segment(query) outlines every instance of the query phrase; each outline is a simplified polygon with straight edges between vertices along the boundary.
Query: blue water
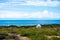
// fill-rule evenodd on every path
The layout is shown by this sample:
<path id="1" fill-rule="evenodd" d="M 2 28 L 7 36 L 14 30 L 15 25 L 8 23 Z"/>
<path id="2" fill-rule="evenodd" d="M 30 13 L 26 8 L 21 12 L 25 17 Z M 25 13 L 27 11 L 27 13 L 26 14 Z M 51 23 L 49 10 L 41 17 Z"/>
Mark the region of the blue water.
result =
<path id="1" fill-rule="evenodd" d="M 60 24 L 60 20 L 0 20 L 0 26 L 4 26 L 11 25 L 20 25 L 18 26 L 24 25 L 22 26 L 26 25 L 25 26 L 29 25 L 42 24 Z"/>

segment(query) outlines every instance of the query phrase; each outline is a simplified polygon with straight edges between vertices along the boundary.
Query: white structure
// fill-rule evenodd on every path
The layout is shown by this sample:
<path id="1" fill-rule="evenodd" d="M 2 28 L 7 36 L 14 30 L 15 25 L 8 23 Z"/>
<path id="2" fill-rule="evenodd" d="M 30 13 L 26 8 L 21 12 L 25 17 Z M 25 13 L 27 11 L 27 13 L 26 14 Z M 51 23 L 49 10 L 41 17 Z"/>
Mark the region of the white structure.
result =
<path id="1" fill-rule="evenodd" d="M 38 24 L 37 23 L 36 28 L 41 28 L 41 26 L 42 25 Z"/>

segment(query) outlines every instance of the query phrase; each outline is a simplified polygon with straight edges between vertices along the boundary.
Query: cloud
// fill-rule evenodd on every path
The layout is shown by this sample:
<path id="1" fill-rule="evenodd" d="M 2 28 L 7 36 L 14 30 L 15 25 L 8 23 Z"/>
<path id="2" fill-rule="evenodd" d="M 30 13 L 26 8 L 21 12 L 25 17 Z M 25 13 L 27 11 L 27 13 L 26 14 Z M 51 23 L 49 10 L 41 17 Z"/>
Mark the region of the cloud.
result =
<path id="1" fill-rule="evenodd" d="M 9 11 L 0 11 L 0 18 L 4 19 L 7 18 L 23 18 L 29 14 L 26 13 L 25 15 L 23 12 L 19 12 Z"/>
<path id="2" fill-rule="evenodd" d="M 55 0 L 56 1 L 46 0 L 48 1 L 42 0 L 44 1 L 40 0 L 10 0 L 4 3 L 0 3 L 0 7 L 6 6 L 10 7 L 8 6 L 16 6 L 23 5 L 32 6 L 30 5 L 35 6 L 52 6 L 53 7 L 60 6 L 60 2 Z"/>
<path id="3" fill-rule="evenodd" d="M 7 20 L 12 19 L 38 19 L 36 20 L 41 19 L 47 18 L 46 19 L 48 18 L 51 19 L 58 19 L 59 18 L 60 20 L 60 14 L 52 12 L 50 12 L 46 10 L 45 10 L 41 12 L 35 12 L 29 13 L 23 12 L 19 12 L 7 11 L 0 11 L 0 19 L 9 19 Z"/>
<path id="4" fill-rule="evenodd" d="M 56 1 L 53 1 L 49 0 L 45 1 L 35 0 L 34 1 L 31 0 L 27 1 L 26 2 L 26 3 L 20 5 L 28 5 L 39 6 L 59 6 L 60 2 Z"/>
<path id="5" fill-rule="evenodd" d="M 49 7 L 57 7 L 57 6 L 60 6 L 60 2 L 56 0 L 55 1 L 47 0 L 46 2 L 45 0 L 9 0 L 10 1 L 4 2 L 4 3 L 0 3 L 0 8 L 2 8 L 0 9 L 0 19 L 8 19 L 9 20 L 9 19 L 44 19 L 45 17 L 46 19 L 49 18 L 49 19 L 60 19 L 60 13 L 50 12 L 48 10 L 44 10 L 45 11 L 31 12 L 30 14 L 29 12 L 19 12 L 19 11 L 14 11 L 15 8 L 16 8 L 16 10 L 18 10 L 18 8 L 16 8 L 15 6 L 18 6 L 18 7 L 22 5 L 25 5 L 25 6 L 49 6 Z M 3 10 L 4 8 L 7 8 L 8 10 Z M 10 9 L 11 10 L 13 8 L 13 11 L 8 11 Z M 19 8 L 20 9 L 20 8 Z M 2 10 L 1 10 L 2 9 Z M 22 9 L 21 10 L 22 10 Z"/>

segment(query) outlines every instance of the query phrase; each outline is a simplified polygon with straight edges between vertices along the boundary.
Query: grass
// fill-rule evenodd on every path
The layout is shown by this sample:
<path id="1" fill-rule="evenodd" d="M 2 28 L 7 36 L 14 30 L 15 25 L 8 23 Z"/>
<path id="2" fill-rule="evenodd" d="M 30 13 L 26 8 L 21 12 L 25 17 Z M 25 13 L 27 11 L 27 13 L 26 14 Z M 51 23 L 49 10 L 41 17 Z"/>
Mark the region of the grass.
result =
<path id="1" fill-rule="evenodd" d="M 0 34 L 5 34 L 3 33 L 7 34 L 12 32 L 12 28 L 14 32 L 15 30 L 15 34 L 20 34 L 21 36 L 25 36 L 31 38 L 31 40 L 60 40 L 60 38 L 56 37 L 49 38 L 46 36 L 60 36 L 60 30 L 57 30 L 57 27 L 56 29 L 52 28 L 38 28 L 32 27 L 28 28 L 20 27 L 12 27 L 4 28 L 6 27 L 1 27 L 0 30 Z"/>

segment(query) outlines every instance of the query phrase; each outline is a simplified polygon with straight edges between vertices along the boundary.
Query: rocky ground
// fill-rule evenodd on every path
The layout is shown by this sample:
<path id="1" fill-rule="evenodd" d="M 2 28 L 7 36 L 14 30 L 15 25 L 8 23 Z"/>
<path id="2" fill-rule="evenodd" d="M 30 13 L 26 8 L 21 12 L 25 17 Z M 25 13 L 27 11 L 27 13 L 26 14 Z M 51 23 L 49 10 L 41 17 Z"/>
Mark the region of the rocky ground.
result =
<path id="1" fill-rule="evenodd" d="M 12 39 L 19 40 L 30 40 L 30 38 L 21 36 L 18 34 L 19 35 L 9 34 L 10 36 L 15 37 Z"/>
<path id="2" fill-rule="evenodd" d="M 11 34 L 0 34 L 0 40 L 30 40 L 30 38 L 21 36 L 18 34 L 19 35 Z"/>

